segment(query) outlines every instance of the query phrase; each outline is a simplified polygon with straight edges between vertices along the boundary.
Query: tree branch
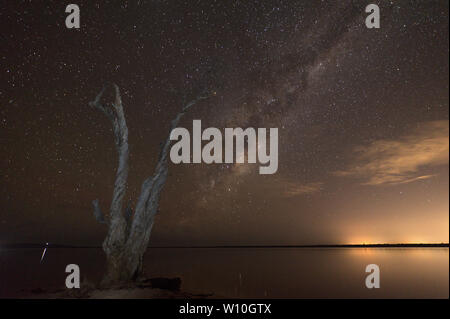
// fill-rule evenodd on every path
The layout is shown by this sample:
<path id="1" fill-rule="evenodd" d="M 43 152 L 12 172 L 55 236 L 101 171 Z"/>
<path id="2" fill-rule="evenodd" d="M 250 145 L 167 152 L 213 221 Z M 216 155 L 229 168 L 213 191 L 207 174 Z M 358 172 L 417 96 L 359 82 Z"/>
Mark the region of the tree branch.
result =
<path id="1" fill-rule="evenodd" d="M 171 122 L 169 134 L 162 147 L 159 155 L 159 159 L 153 176 L 146 179 L 143 183 L 141 188 L 141 192 L 136 205 L 134 217 L 132 223 L 129 237 L 127 242 L 131 247 L 133 243 L 142 243 L 142 246 L 137 248 L 145 251 L 153 223 L 153 219 L 158 211 L 158 207 L 160 194 L 166 180 L 168 171 L 168 163 L 167 159 L 171 142 L 170 138 L 170 134 L 177 126 L 183 115 L 193 106 L 199 102 L 208 98 L 216 93 L 209 94 L 205 92 L 185 105 L 182 109 Z"/>
<path id="2" fill-rule="evenodd" d="M 100 110 L 108 117 L 111 122 L 115 139 L 115 143 L 119 158 L 110 210 L 110 214 L 109 221 L 110 225 L 108 233 L 104 243 L 104 248 L 115 247 L 117 243 L 123 243 L 126 238 L 126 221 L 122 211 L 122 204 L 126 189 L 128 174 L 128 160 L 129 156 L 128 143 L 128 128 L 126 124 L 119 87 L 115 84 L 113 84 L 115 91 L 115 102 L 110 106 L 105 106 L 101 103 L 101 99 L 106 89 L 105 86 L 93 101 L 88 104 Z M 94 211 L 97 217 L 98 212 Z"/>
<path id="3" fill-rule="evenodd" d="M 96 220 L 100 223 L 105 224 L 107 224 L 107 222 L 105 219 L 104 215 L 101 210 L 99 205 L 99 201 L 100 200 L 96 199 L 92 202 L 94 209 L 94 216 Z"/>

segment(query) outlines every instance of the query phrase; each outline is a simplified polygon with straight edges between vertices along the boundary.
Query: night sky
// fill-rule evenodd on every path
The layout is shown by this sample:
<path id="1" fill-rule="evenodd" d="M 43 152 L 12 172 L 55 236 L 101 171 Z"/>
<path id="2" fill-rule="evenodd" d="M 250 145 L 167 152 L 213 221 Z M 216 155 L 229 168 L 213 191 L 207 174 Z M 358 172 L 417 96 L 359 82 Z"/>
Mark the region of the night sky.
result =
<path id="1" fill-rule="evenodd" d="M 149 245 L 211 245 L 448 242 L 449 230 L 449 59 L 448 1 L 135 1 L 75 1 L 81 9 L 81 29 L 65 28 L 65 1 L 4 1 L 0 6 L 0 243 L 23 242 L 100 245 L 107 229 L 93 218 L 91 200 L 99 198 L 102 209 L 107 212 L 111 199 L 117 159 L 111 126 L 104 115 L 88 106 L 106 83 L 116 82 L 121 90 L 129 130 L 130 168 L 128 191 L 125 198 L 134 205 L 142 183 L 154 170 L 161 142 L 167 137 L 170 123 L 186 101 L 205 88 L 217 91 L 216 95 L 192 108 L 179 125 L 192 131 L 192 119 L 201 119 L 203 127 L 277 127 L 279 131 L 279 168 L 275 175 L 259 175 L 258 164 L 171 164 Z M 366 29 L 364 7 L 370 3 L 379 3 L 381 11 L 381 29 Z"/>

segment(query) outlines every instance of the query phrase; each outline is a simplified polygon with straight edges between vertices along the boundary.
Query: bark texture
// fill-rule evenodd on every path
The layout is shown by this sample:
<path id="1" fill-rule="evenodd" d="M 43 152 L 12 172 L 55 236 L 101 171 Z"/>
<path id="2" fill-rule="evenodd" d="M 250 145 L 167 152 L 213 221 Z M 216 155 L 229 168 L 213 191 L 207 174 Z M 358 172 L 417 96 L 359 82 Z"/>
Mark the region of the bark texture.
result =
<path id="1" fill-rule="evenodd" d="M 89 105 L 103 112 L 108 118 L 112 124 L 116 147 L 118 154 L 118 164 L 109 214 L 106 218 L 101 211 L 98 199 L 93 200 L 94 216 L 98 222 L 107 224 L 108 232 L 103 244 L 103 249 L 106 255 L 107 263 L 106 273 L 101 284 L 108 286 L 126 283 L 137 279 L 142 274 L 142 259 L 148 244 L 155 217 L 158 211 L 160 195 L 167 178 L 168 168 L 168 157 L 170 146 L 170 133 L 178 124 L 183 115 L 193 106 L 200 101 L 208 98 L 209 94 L 203 94 L 185 105 L 172 122 L 167 138 L 162 145 L 155 171 L 153 175 L 144 180 L 139 197 L 136 203 L 135 209 L 133 213 L 130 202 L 123 210 L 123 200 L 127 186 L 129 153 L 128 148 L 128 130 L 123 109 L 119 87 L 114 84 L 115 100 L 111 105 L 105 105 L 100 102 L 106 89 L 104 88 Z"/>

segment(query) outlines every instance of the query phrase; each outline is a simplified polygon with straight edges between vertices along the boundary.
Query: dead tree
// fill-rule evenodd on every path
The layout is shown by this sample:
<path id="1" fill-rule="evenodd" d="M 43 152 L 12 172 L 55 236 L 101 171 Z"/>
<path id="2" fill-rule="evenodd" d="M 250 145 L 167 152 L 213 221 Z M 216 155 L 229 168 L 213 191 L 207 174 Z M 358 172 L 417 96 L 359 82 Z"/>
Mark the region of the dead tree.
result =
<path id="1" fill-rule="evenodd" d="M 155 217 L 158 210 L 160 195 L 167 178 L 168 168 L 168 156 L 170 144 L 170 132 L 175 128 L 186 111 L 200 101 L 210 97 L 206 93 L 187 103 L 172 121 L 169 134 L 162 146 L 154 174 L 146 179 L 142 185 L 140 194 L 133 213 L 130 204 L 123 210 L 123 199 L 126 191 L 129 167 L 128 162 L 129 157 L 128 142 L 128 130 L 123 109 L 119 87 L 114 84 L 115 96 L 115 102 L 110 105 L 101 104 L 101 100 L 106 88 L 104 88 L 89 105 L 96 108 L 104 113 L 112 123 L 115 143 L 119 158 L 109 216 L 105 216 L 100 209 L 98 198 L 93 201 L 94 215 L 98 222 L 107 224 L 108 232 L 103 243 L 103 249 L 106 255 L 107 265 L 106 273 L 101 284 L 106 285 L 119 284 L 136 280 L 142 274 L 142 260 L 148 244 Z"/>

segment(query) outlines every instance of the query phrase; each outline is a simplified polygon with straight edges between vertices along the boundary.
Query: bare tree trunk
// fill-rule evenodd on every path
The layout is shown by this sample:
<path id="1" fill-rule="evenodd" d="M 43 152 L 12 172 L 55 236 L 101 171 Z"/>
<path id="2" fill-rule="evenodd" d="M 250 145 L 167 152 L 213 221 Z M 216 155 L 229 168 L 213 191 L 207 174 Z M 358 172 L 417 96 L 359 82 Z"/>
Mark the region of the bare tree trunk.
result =
<path id="1" fill-rule="evenodd" d="M 137 201 L 134 215 L 129 205 L 123 212 L 122 206 L 127 184 L 128 172 L 128 130 L 124 114 L 119 88 L 114 83 L 115 95 L 115 101 L 110 107 L 102 105 L 100 101 L 104 93 L 105 88 L 97 95 L 96 99 L 88 104 L 104 112 L 112 123 L 119 160 L 110 210 L 109 218 L 105 218 L 100 209 L 98 200 L 93 201 L 95 219 L 108 225 L 108 232 L 103 244 L 103 249 L 106 255 L 107 263 L 107 270 L 102 282 L 103 285 L 111 285 L 129 282 L 138 278 L 142 273 L 142 259 L 148 244 L 155 216 L 158 210 L 160 195 L 166 180 L 168 171 L 168 157 L 170 145 L 170 133 L 178 124 L 180 120 L 187 110 L 198 102 L 207 98 L 209 95 L 202 95 L 187 104 L 171 123 L 169 134 L 162 147 L 154 175 L 149 177 L 143 182 L 140 195 Z"/>

